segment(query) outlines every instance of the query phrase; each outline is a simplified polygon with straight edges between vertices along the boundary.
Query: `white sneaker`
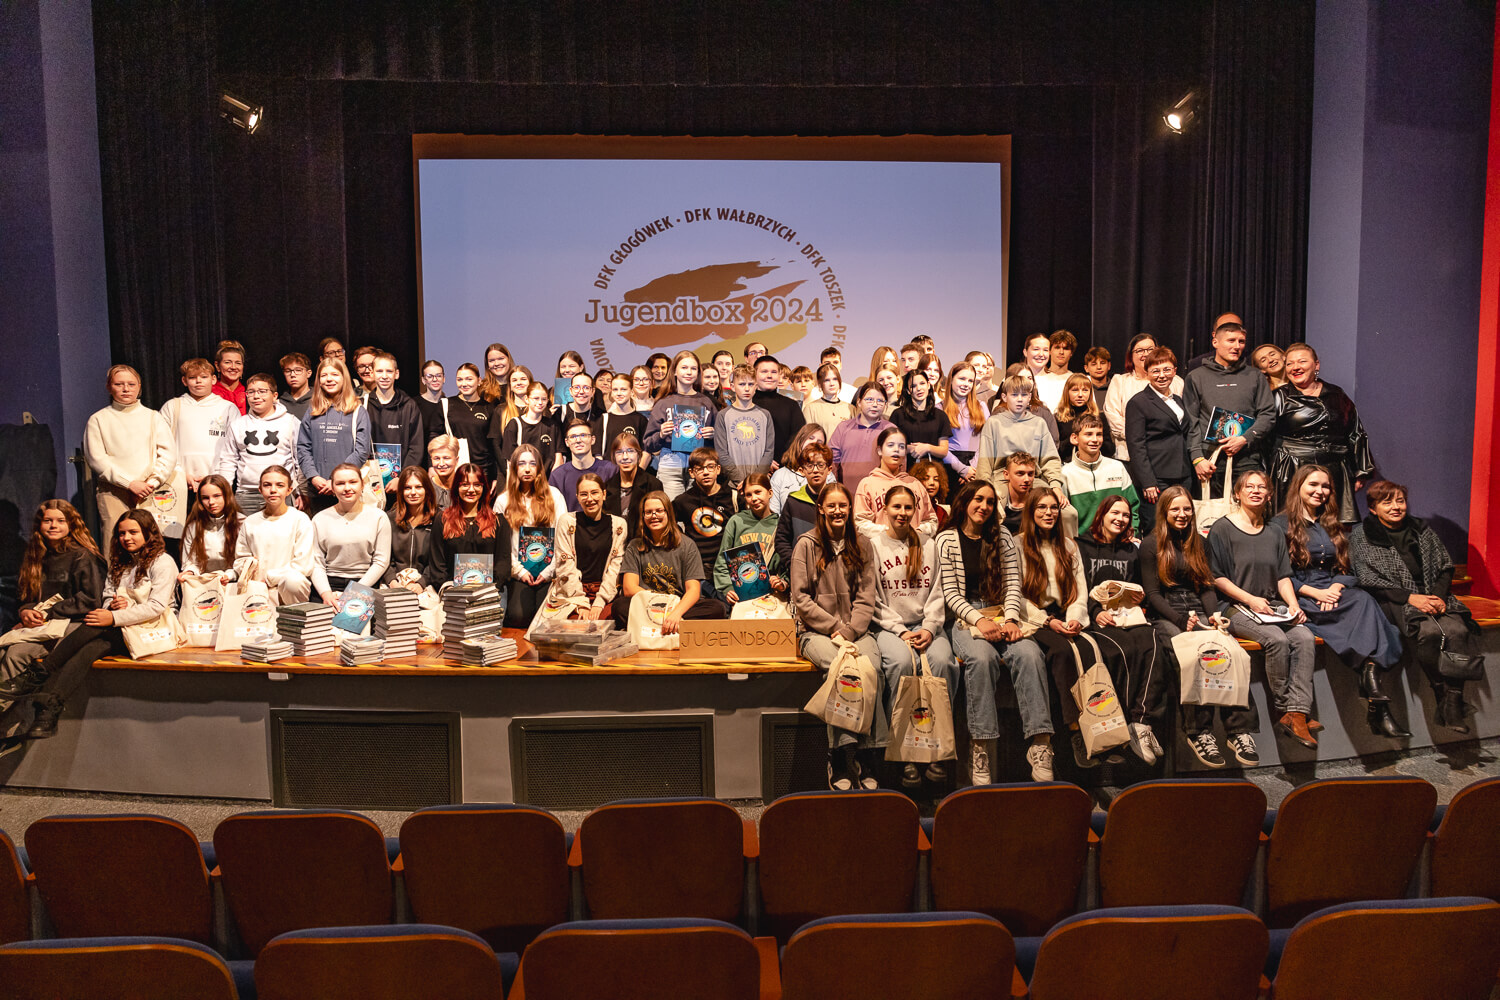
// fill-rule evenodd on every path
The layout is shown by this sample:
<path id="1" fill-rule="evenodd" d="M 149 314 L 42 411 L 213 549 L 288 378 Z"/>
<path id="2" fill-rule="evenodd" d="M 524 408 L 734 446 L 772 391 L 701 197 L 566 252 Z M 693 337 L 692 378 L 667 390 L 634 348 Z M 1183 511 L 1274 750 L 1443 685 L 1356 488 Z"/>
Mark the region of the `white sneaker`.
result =
<path id="1" fill-rule="evenodd" d="M 1031 769 L 1032 779 L 1038 782 L 1050 782 L 1055 780 L 1053 767 L 1054 753 L 1052 746 L 1048 742 L 1031 744 L 1026 751 L 1026 760 Z"/>
<path id="2" fill-rule="evenodd" d="M 987 785 L 991 783 L 990 758 L 986 746 L 987 741 L 972 738 L 971 745 L 970 765 L 971 785 Z"/>
<path id="3" fill-rule="evenodd" d="M 1129 747 L 1148 765 L 1155 765 L 1160 753 L 1160 748 L 1149 725 L 1142 723 L 1130 723 L 1132 737 Z"/>

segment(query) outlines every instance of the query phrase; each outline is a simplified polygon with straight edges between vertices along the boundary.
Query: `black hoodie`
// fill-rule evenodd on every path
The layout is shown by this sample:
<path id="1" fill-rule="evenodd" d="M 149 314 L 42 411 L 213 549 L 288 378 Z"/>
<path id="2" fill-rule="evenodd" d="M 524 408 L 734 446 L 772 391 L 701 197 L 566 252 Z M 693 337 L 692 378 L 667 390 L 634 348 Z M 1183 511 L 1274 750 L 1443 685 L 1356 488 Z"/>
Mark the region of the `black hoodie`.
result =
<path id="1" fill-rule="evenodd" d="M 366 407 L 370 423 L 372 444 L 393 444 L 401 447 L 401 466 L 423 465 L 425 442 L 422 415 L 417 403 L 398 387 L 393 387 L 391 401 L 381 404 L 376 393 L 368 395 Z"/>

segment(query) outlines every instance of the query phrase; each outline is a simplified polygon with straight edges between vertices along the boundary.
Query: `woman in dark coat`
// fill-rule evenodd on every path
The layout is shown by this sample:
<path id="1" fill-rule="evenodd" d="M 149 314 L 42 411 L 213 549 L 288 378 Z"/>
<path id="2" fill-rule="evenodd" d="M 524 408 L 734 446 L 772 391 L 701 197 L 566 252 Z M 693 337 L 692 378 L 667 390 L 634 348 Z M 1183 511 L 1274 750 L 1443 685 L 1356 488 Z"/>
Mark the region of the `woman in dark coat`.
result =
<path id="1" fill-rule="evenodd" d="M 1331 473 L 1341 523 L 1354 525 L 1359 520 L 1354 495 L 1376 472 L 1367 436 L 1351 398 L 1337 385 L 1320 381 L 1317 351 L 1303 342 L 1287 347 L 1284 368 L 1288 381 L 1274 391 L 1276 414 L 1268 465 L 1272 481 L 1273 502 L 1279 504 L 1299 467 L 1309 464 L 1325 465 Z"/>

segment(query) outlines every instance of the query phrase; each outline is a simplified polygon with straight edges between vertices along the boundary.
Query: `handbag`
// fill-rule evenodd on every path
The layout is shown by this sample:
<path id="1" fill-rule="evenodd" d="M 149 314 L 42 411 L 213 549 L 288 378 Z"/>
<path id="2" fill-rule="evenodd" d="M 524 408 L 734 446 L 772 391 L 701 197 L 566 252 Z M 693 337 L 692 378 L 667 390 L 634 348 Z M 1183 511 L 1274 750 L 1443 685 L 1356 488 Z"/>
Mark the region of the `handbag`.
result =
<path id="1" fill-rule="evenodd" d="M 1438 616 L 1428 615 L 1436 625 L 1441 636 L 1440 649 L 1436 665 L 1439 673 L 1445 679 L 1459 681 L 1473 681 L 1482 679 L 1485 675 L 1485 661 L 1482 655 L 1468 654 L 1450 650 L 1448 646 L 1448 637 Z"/>
<path id="2" fill-rule="evenodd" d="M 781 619 L 790 620 L 792 616 L 788 603 L 773 595 L 768 594 L 752 599 L 738 601 L 731 606 L 730 620 L 776 620 Z"/>
<path id="3" fill-rule="evenodd" d="M 1197 528 L 1202 535 L 1206 536 L 1212 525 L 1226 516 L 1233 510 L 1235 505 L 1232 496 L 1233 468 L 1233 456 L 1229 455 L 1226 459 L 1222 495 L 1216 498 L 1210 496 L 1211 478 L 1202 482 L 1201 488 L 1203 496 L 1195 506 L 1195 517 Z M 1209 460 L 1214 463 L 1222 452 L 1222 446 L 1215 449 Z"/>
<path id="4" fill-rule="evenodd" d="M 1180 703 L 1248 707 L 1251 658 L 1234 637 L 1215 627 L 1183 632 L 1172 638 L 1172 646 L 1179 666 L 1180 688 Z"/>
<path id="5" fill-rule="evenodd" d="M 891 738 L 886 750 L 886 759 L 913 762 L 932 762 L 956 758 L 956 750 L 951 703 L 947 681 L 932 674 L 927 654 L 919 654 L 912 647 L 913 670 L 911 676 L 901 676 L 892 706 Z"/>
<path id="6" fill-rule="evenodd" d="M 663 634 L 661 625 L 681 599 L 675 596 L 642 589 L 633 596 L 628 610 L 627 627 L 631 640 L 641 650 L 677 650 L 681 644 L 678 634 Z"/>
<path id="7" fill-rule="evenodd" d="M 1018 623 L 1023 638 L 1030 637 L 1046 624 L 1048 616 L 1046 611 L 1023 602 L 1022 617 Z M 981 615 L 999 623 L 1004 621 L 1004 606 L 997 605 L 980 609 Z M 976 622 L 966 626 L 972 634 L 979 635 Z"/>
<path id="8" fill-rule="evenodd" d="M 184 469 L 178 463 L 156 490 L 137 504 L 136 509 L 146 511 L 154 517 L 162 534 L 167 537 L 180 538 L 184 529 L 187 512 L 188 487 Z M 155 456 L 156 426 L 153 419 L 150 446 L 151 455 Z"/>
<path id="9" fill-rule="evenodd" d="M 1140 605 L 1144 598 L 1144 589 L 1139 585 L 1125 581 L 1109 580 L 1096 585 L 1090 592 L 1090 597 L 1111 613 L 1116 627 L 1127 628 L 1148 624 L 1145 614 Z"/>
<path id="10" fill-rule="evenodd" d="M 441 404 L 444 421 L 445 432 L 451 438 L 455 438 L 458 443 L 457 465 L 467 464 L 471 461 L 468 438 L 457 438 L 453 433 L 448 415 L 449 403 L 449 397 L 444 397 Z"/>
<path id="11" fill-rule="evenodd" d="M 1079 729 L 1087 753 L 1092 756 L 1127 743 L 1130 738 L 1130 732 L 1114 685 L 1097 644 L 1087 633 L 1080 633 L 1070 643 L 1079 676 L 1070 691 L 1080 712 Z M 1094 654 L 1092 666 L 1085 668 L 1078 647 L 1079 638 L 1088 643 Z"/>
<path id="12" fill-rule="evenodd" d="M 880 676 L 877 670 L 851 641 L 835 636 L 838 649 L 828 668 L 824 682 L 804 706 L 804 711 L 816 716 L 831 726 L 859 733 L 869 733 L 876 710 L 880 710 Z"/>
<path id="13" fill-rule="evenodd" d="M 137 659 L 174 650 L 183 643 L 185 636 L 175 614 L 168 607 L 150 620 L 120 627 L 123 640 L 131 658 Z M 150 596 L 150 579 L 144 579 L 135 587 L 122 592 L 132 605 L 144 605 Z"/>
<path id="14" fill-rule="evenodd" d="M 238 582 L 226 589 L 214 646 L 216 651 L 240 650 L 245 641 L 270 638 L 276 634 L 276 610 L 265 583 L 251 580 Z"/>
<path id="15" fill-rule="evenodd" d="M 40 626 L 28 627 L 15 627 L 0 635 L 0 648 L 24 642 L 45 644 L 49 645 L 64 636 L 72 622 L 66 618 L 50 618 Z"/>
<path id="16" fill-rule="evenodd" d="M 379 462 L 374 459 L 369 459 L 363 464 L 360 471 L 362 484 L 362 499 L 364 503 L 372 505 L 378 509 L 384 510 L 386 506 L 386 493 L 383 476 Z"/>
<path id="17" fill-rule="evenodd" d="M 224 597 L 224 586 L 220 582 L 220 574 L 216 572 L 190 576 L 181 582 L 181 600 L 177 616 L 184 630 L 186 646 L 211 647 L 215 644 Z"/>

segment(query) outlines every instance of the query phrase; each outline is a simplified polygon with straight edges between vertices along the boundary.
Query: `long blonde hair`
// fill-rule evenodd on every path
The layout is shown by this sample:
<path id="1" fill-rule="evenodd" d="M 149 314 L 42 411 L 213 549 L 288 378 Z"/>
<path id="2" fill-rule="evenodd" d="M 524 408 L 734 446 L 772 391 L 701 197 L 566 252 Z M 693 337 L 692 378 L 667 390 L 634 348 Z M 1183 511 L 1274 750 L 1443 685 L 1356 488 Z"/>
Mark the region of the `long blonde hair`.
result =
<path id="1" fill-rule="evenodd" d="M 1085 412 L 1100 416 L 1100 411 L 1094 395 L 1094 388 L 1087 375 L 1075 373 L 1070 375 L 1065 382 L 1059 403 L 1054 415 L 1058 421 L 1067 422 L 1074 420 L 1080 413 Z M 1076 385 L 1086 385 L 1090 391 L 1083 411 L 1075 411 L 1071 402 L 1070 390 Z"/>
<path id="2" fill-rule="evenodd" d="M 968 361 L 956 363 L 950 370 L 947 381 L 949 389 L 945 399 L 943 408 L 954 428 L 960 427 L 960 408 L 951 389 L 955 377 L 963 369 L 967 369 L 974 380 L 970 390 L 965 398 L 964 411 L 970 429 L 976 431 L 983 427 L 986 417 L 977 397 L 978 381 L 977 370 Z"/>
<path id="3" fill-rule="evenodd" d="M 345 413 L 351 413 L 360 406 L 359 398 L 354 391 L 348 370 L 343 361 L 336 358 L 328 358 L 320 361 L 315 372 L 313 393 L 308 410 L 310 416 L 323 416 L 331 407 Z M 339 393 L 332 396 L 325 392 L 321 385 L 321 373 L 327 369 L 337 370 L 342 380 L 342 387 Z"/>

